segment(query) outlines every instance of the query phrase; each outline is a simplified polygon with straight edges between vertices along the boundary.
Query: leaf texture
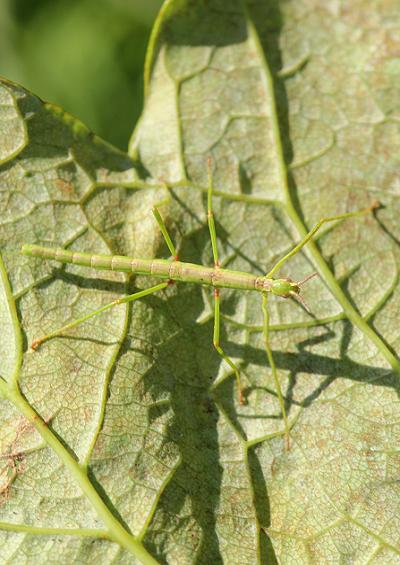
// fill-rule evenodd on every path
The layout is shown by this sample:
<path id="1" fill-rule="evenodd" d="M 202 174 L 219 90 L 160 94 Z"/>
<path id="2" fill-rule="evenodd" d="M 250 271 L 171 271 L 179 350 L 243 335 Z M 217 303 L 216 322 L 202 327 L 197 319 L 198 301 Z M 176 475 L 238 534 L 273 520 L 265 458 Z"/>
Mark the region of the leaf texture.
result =
<path id="1" fill-rule="evenodd" d="M 230 2 L 166 1 L 154 27 L 146 67 L 146 104 L 127 157 L 93 135 L 77 120 L 5 80 L 0 86 L 0 234 L 2 257 L 0 303 L 2 369 L 0 427 L 0 554 L 6 563 L 40 563 L 54 559 L 62 563 L 230 563 L 399 563 L 399 358 L 399 193 L 398 172 L 400 136 L 398 43 L 396 37 L 400 14 L 396 1 L 376 0 L 366 11 L 364 2 Z M 222 345 L 242 369 L 247 405 L 238 405 L 234 377 L 212 348 L 213 298 L 208 288 L 180 284 L 127 307 L 121 305 L 31 352 L 30 341 L 123 295 L 151 285 L 153 281 L 34 260 L 18 254 L 21 243 L 36 243 L 88 251 L 165 258 L 169 254 L 150 211 L 157 202 L 183 260 L 212 265 L 206 213 L 207 159 L 211 155 L 215 189 L 214 207 L 220 255 L 230 268 L 264 274 L 322 217 L 362 209 L 378 199 L 383 206 L 372 214 L 331 225 L 280 270 L 297 280 L 316 270 L 320 275 L 303 289 L 313 316 L 291 301 L 271 300 L 272 344 L 292 428 L 292 450 L 285 452 L 281 414 L 264 347 L 260 296 L 233 290 L 222 291 Z"/>

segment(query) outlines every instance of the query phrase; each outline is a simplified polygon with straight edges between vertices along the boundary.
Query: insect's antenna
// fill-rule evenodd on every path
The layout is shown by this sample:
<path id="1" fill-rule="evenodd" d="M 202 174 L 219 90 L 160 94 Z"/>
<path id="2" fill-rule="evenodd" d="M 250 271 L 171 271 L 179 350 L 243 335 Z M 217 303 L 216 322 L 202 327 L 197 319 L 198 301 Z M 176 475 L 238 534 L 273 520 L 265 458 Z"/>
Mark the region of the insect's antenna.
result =
<path id="1" fill-rule="evenodd" d="M 314 272 L 307 276 L 303 279 L 297 282 L 296 281 L 297 286 L 301 286 L 308 281 L 314 277 L 318 275 L 318 273 L 316 272 Z"/>
<path id="2" fill-rule="evenodd" d="M 288 294 L 300 303 L 305 309 L 309 314 L 313 314 L 312 313 L 310 309 L 304 299 L 300 294 L 293 291 L 292 291 Z"/>

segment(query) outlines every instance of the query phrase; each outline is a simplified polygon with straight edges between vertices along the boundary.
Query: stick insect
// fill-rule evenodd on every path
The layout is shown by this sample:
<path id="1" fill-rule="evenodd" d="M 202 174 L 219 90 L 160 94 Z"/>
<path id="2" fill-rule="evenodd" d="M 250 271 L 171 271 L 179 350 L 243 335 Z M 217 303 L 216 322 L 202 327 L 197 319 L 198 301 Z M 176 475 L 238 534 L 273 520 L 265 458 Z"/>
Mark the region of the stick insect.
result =
<path id="1" fill-rule="evenodd" d="M 268 307 L 268 299 L 271 294 L 286 299 L 291 298 L 299 301 L 306 310 L 310 312 L 301 294 L 301 287 L 318 273 L 313 272 L 298 282 L 287 277 L 281 278 L 273 278 L 284 263 L 299 252 L 313 237 L 323 224 L 367 214 L 379 206 L 379 203 L 374 203 L 368 208 L 352 212 L 321 218 L 297 245 L 277 262 L 265 276 L 257 276 L 248 273 L 222 268 L 219 261 L 216 230 L 213 212 L 213 183 L 210 162 L 208 172 L 207 215 L 214 265 L 209 267 L 180 261 L 176 250 L 163 219 L 157 207 L 152 210 L 172 257 L 170 260 L 160 259 L 142 259 L 125 256 L 100 255 L 71 251 L 61 248 L 52 248 L 35 245 L 23 245 L 21 252 L 25 255 L 98 269 L 152 276 L 165 281 L 156 285 L 115 300 L 96 310 L 33 341 L 31 347 L 35 350 L 46 341 L 79 325 L 91 318 L 117 305 L 129 303 L 162 290 L 174 282 L 194 283 L 214 287 L 214 317 L 213 346 L 221 357 L 230 367 L 236 378 L 239 404 L 245 404 L 239 366 L 225 353 L 220 344 L 220 288 L 229 288 L 238 290 L 255 291 L 261 294 L 264 320 L 263 326 L 264 342 L 268 362 L 272 372 L 284 427 L 285 445 L 289 450 L 290 442 L 290 428 L 283 395 L 276 366 L 270 344 L 270 317 Z"/>

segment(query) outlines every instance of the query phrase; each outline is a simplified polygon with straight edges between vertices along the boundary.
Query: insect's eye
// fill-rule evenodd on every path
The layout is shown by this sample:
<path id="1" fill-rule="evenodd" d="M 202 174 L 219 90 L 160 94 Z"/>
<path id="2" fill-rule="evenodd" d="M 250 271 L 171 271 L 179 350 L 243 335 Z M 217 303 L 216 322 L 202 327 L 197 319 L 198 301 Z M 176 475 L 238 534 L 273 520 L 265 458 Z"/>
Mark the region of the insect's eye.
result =
<path id="1" fill-rule="evenodd" d="M 296 294 L 300 294 L 300 286 L 296 283 L 291 283 L 291 292 L 294 292 Z"/>

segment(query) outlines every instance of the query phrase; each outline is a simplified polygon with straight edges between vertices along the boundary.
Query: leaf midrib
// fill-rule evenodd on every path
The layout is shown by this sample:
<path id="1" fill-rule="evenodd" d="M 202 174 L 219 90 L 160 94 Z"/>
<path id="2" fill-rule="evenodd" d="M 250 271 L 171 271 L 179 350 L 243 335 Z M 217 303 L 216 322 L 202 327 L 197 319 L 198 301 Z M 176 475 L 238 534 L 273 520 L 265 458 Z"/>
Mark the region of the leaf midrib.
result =
<path id="1" fill-rule="evenodd" d="M 139 541 L 123 527 L 120 521 L 116 519 L 97 491 L 88 477 L 86 465 L 81 465 L 73 456 L 34 409 L 30 405 L 20 391 L 18 381 L 22 359 L 22 336 L 15 303 L 10 286 L 3 261 L 0 255 L 0 279 L 4 287 L 13 329 L 17 352 L 15 362 L 15 368 L 12 377 L 8 383 L 0 375 L 0 395 L 11 402 L 15 407 L 35 428 L 49 447 L 54 451 L 88 500 L 99 517 L 106 526 L 109 539 L 119 544 L 140 560 L 144 565 L 157 565 L 158 561 L 153 558 Z"/>
<path id="2" fill-rule="evenodd" d="M 271 110 L 272 130 L 281 188 L 283 195 L 283 202 L 282 207 L 286 212 L 302 238 L 306 236 L 308 232 L 295 207 L 290 191 L 288 181 L 288 172 L 284 157 L 273 83 L 273 77 L 263 50 L 258 33 L 247 9 L 244 6 L 249 36 L 252 38 L 260 59 L 266 88 L 269 95 Z M 332 294 L 342 307 L 346 316 L 368 339 L 374 343 L 382 355 L 388 362 L 394 371 L 400 376 L 400 363 L 380 336 L 369 325 L 362 317 L 346 296 L 322 256 L 316 244 L 311 240 L 307 245 L 306 251 L 310 254 L 321 277 Z"/>

